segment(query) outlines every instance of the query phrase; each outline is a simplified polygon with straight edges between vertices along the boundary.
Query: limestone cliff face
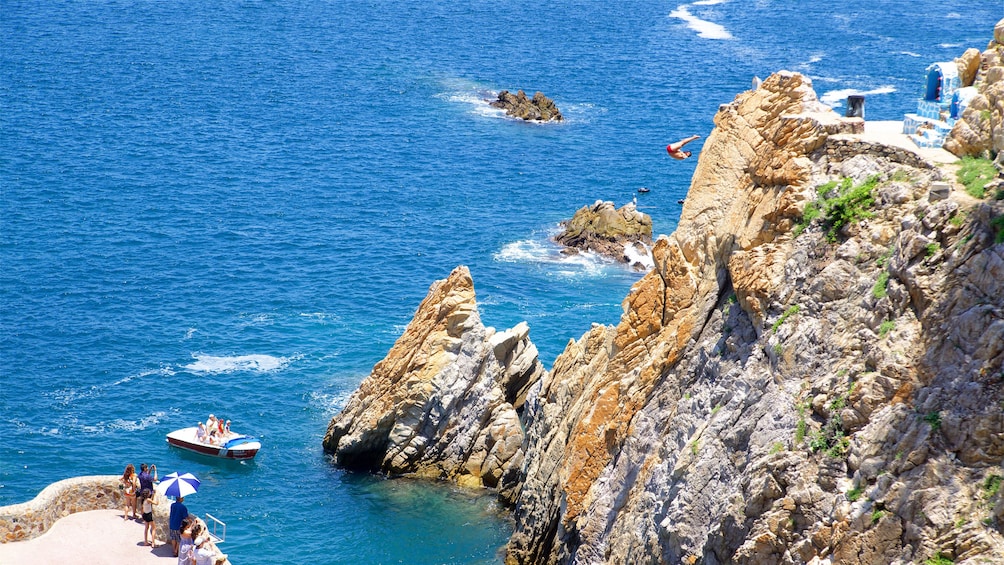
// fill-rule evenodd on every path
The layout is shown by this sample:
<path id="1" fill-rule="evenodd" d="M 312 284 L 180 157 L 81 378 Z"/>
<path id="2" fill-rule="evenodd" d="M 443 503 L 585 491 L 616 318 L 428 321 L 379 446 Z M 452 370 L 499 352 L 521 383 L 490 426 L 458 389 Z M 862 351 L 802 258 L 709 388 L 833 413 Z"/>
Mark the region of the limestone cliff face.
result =
<path id="1" fill-rule="evenodd" d="M 499 486 L 501 500 L 513 506 L 515 529 L 506 550 L 507 564 L 689 563 L 919 563 L 940 553 L 960 563 L 1004 562 L 1004 504 L 999 487 L 1004 475 L 1004 247 L 993 242 L 1004 221 L 1004 201 L 979 202 L 956 190 L 945 199 L 931 185 L 955 178 L 910 151 L 863 141 L 861 119 L 844 119 L 819 104 L 807 78 L 782 71 L 720 109 L 701 154 L 677 231 L 653 244 L 654 269 L 631 288 L 618 326 L 595 325 L 558 357 L 549 373 L 540 369 L 524 328 L 505 340 L 504 355 L 477 319 L 472 284 L 464 268 L 434 286 L 407 331 L 331 425 L 324 444 L 342 464 Z"/>
<path id="2" fill-rule="evenodd" d="M 346 404 L 345 408 L 331 422 L 322 444 L 339 465 L 397 475 L 404 474 L 453 480 L 467 486 L 487 486 L 509 493 L 515 486 L 523 460 L 523 434 L 517 413 L 524 401 L 528 385 L 539 380 L 543 369 L 525 323 L 500 333 L 482 325 L 476 306 L 473 284 L 467 267 L 458 267 L 446 280 L 434 282 L 414 318 L 383 361 L 379 362 Z"/>
<path id="3" fill-rule="evenodd" d="M 927 189 L 942 173 L 909 152 L 856 142 L 862 123 L 842 119 L 819 105 L 809 82 L 797 74 L 778 73 L 722 109 L 701 155 L 677 232 L 654 245 L 655 269 L 633 287 L 618 327 L 597 326 L 568 347 L 526 402 L 526 472 L 515 508 L 516 528 L 507 550 L 507 563 L 803 563 L 828 559 L 842 563 L 908 563 L 935 555 L 1004 557 L 1000 525 L 1002 503 L 980 487 L 999 473 L 1004 456 L 1002 407 L 1003 245 L 993 245 L 989 221 L 1003 210 L 950 200 L 930 204 Z M 860 183 L 879 173 L 874 217 L 840 230 L 832 244 L 823 237 L 824 226 L 815 223 L 794 239 L 794 223 L 824 181 L 849 177 Z M 881 292 L 871 290 L 881 278 L 889 277 Z"/>

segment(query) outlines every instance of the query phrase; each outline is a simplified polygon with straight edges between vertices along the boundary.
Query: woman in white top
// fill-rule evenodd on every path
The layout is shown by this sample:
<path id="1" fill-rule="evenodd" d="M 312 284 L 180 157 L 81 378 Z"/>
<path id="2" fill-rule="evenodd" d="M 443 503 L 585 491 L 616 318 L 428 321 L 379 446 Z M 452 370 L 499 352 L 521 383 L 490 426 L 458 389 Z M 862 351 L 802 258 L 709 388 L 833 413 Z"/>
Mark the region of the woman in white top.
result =
<path id="1" fill-rule="evenodd" d="M 186 517 L 182 522 L 182 526 L 180 532 L 180 536 L 178 556 L 178 565 L 192 565 L 194 549 L 193 529 L 201 526 L 190 517 Z"/>
<path id="2" fill-rule="evenodd" d="M 156 536 L 156 531 L 153 514 L 153 506 L 157 504 L 155 498 L 155 494 L 148 489 L 144 489 L 142 494 L 143 498 L 142 517 L 145 524 L 144 529 L 144 542 L 153 547 L 157 547 Z"/>

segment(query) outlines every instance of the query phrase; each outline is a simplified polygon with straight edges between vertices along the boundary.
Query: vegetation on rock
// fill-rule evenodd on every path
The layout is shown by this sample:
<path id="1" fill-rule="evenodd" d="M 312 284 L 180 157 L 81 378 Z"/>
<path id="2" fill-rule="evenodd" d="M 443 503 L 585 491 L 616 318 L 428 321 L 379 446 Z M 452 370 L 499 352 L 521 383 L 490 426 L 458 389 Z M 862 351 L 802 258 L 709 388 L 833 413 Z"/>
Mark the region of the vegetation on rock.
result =
<path id="1" fill-rule="evenodd" d="M 996 177 L 997 171 L 992 160 L 967 156 L 961 159 L 959 169 L 957 173 L 957 179 L 965 188 L 966 192 L 973 197 L 981 199 L 985 197 L 986 193 L 985 186 Z"/>

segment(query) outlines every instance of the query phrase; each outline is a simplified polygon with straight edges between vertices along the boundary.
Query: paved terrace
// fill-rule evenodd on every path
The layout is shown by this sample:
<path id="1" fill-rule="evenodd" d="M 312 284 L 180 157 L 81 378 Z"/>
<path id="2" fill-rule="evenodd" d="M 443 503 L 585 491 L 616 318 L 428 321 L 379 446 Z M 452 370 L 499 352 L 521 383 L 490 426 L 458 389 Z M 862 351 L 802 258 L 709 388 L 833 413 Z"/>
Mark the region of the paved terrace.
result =
<path id="1" fill-rule="evenodd" d="M 923 158 L 936 164 L 953 163 L 958 160 L 956 156 L 941 148 L 920 148 L 906 135 L 902 133 L 903 121 L 865 121 L 864 132 L 860 134 L 839 134 L 833 137 L 844 137 L 893 146 L 912 151 L 919 155 Z"/>
<path id="2" fill-rule="evenodd" d="M 143 541 L 143 522 L 135 520 L 123 520 L 121 510 L 102 509 L 74 513 L 60 519 L 41 536 L 25 541 L 0 544 L 0 565 L 30 564 L 35 565 L 63 565 L 75 563 L 86 563 L 92 565 L 172 565 L 178 562 L 170 545 L 163 539 L 157 540 L 161 545 L 155 548 L 145 545 Z"/>

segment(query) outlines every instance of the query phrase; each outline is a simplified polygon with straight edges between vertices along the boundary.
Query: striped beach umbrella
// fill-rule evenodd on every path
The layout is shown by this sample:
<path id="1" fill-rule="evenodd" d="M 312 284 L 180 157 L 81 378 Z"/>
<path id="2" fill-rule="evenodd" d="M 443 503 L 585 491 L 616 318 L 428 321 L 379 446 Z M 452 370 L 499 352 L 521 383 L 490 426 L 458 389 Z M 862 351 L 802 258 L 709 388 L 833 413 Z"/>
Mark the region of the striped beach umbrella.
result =
<path id="1" fill-rule="evenodd" d="M 169 496 L 177 498 L 184 497 L 197 492 L 200 485 L 200 481 L 195 476 L 190 473 L 179 474 L 175 472 L 165 476 L 155 488 L 156 492 L 164 496 Z"/>

